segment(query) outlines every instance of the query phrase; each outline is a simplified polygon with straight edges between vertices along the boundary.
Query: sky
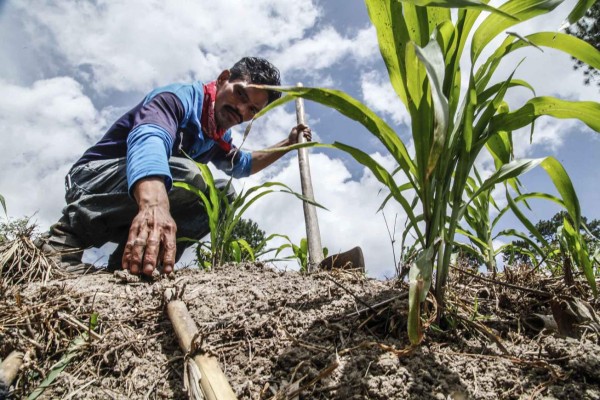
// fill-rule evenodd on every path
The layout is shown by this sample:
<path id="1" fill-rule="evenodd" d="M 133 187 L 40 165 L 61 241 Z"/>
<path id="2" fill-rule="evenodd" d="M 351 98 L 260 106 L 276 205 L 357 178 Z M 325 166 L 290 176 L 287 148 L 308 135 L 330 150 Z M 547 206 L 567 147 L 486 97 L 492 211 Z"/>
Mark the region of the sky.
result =
<path id="1" fill-rule="evenodd" d="M 95 143 L 118 117 L 139 102 L 153 88 L 174 82 L 211 81 L 243 56 L 265 56 L 281 70 L 283 84 L 328 87 L 343 90 L 369 106 L 396 130 L 410 150 L 409 115 L 392 89 L 364 3 L 357 0 L 227 0 L 128 1 L 116 0 L 66 1 L 0 0 L 0 92 L 0 192 L 6 199 L 9 217 L 33 216 L 42 232 L 59 219 L 64 202 L 64 175 L 87 148 Z M 382 212 L 376 213 L 384 195 L 375 177 L 349 157 L 332 150 L 311 150 L 310 159 L 316 201 L 328 208 L 318 212 L 322 243 L 333 253 L 362 246 L 368 275 L 379 278 L 392 277 L 395 269 L 392 247 Z M 561 161 L 572 178 L 585 216 L 600 219 L 598 180 L 600 167 L 593 161 L 600 151 L 600 136 L 577 121 L 540 118 L 531 144 L 528 129 L 515 132 L 515 156 L 528 158 L 552 155 Z M 514 75 L 534 85 L 537 95 L 550 95 L 571 100 L 600 100 L 597 86 L 584 86 L 582 72 L 573 70 L 571 58 L 553 50 L 524 49 L 503 61 L 498 71 L 498 80 L 507 76 L 521 59 L 526 58 Z M 362 126 L 325 107 L 306 102 L 307 120 L 313 131 L 313 139 L 327 144 L 337 140 L 362 149 L 392 171 L 396 165 L 381 144 Z M 301 202 L 287 194 L 272 194 L 257 202 L 244 214 L 268 233 L 286 234 L 297 244 L 305 234 Z M 256 121 L 243 149 L 257 150 L 281 141 L 295 124 L 293 103 Z M 282 182 L 300 192 L 297 154 L 290 153 L 268 169 L 233 183 L 239 191 L 267 181 Z M 523 35 L 536 31 L 557 30 L 576 0 L 567 0 L 552 13 L 509 29 Z M 543 170 L 535 170 L 522 177 L 525 191 L 555 192 Z M 384 211 L 390 228 L 399 240 L 405 222 L 403 210 L 391 201 Z M 558 209 L 539 200 L 527 214 L 533 221 L 550 218 Z M 528 100 L 529 93 L 519 89 L 510 91 L 506 99 L 513 110 Z M 111 247 L 86 251 L 86 261 L 101 263 Z M 491 158 L 483 156 L 477 163 L 484 173 L 491 173 Z M 517 227 L 514 218 L 506 216 L 501 227 Z M 233 132 L 237 144 L 241 143 L 242 126 Z M 279 266 L 296 269 L 294 260 Z"/>

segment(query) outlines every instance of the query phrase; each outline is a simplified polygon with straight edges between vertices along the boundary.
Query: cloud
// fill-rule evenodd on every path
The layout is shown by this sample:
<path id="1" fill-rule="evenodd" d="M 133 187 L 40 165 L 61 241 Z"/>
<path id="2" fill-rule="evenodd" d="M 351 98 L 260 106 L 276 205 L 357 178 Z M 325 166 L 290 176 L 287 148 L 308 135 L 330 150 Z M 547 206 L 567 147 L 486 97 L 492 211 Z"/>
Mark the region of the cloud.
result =
<path id="1" fill-rule="evenodd" d="M 0 129 L 3 135 L 3 148 L 0 160 L 0 170 L 5 171 L 0 177 L 0 189 L 5 197 L 10 214 L 16 216 L 29 215 L 39 210 L 37 218 L 41 225 L 48 225 L 57 221 L 64 201 L 64 176 L 70 166 L 94 140 L 90 139 L 105 127 L 105 121 L 102 114 L 97 111 L 88 97 L 83 94 L 81 85 L 71 78 L 63 77 L 37 81 L 30 87 L 16 86 L 0 81 L 0 91 L 4 94 L 0 99 Z"/>
<path id="2" fill-rule="evenodd" d="M 262 53 L 265 48 L 279 49 L 288 46 L 292 40 L 302 38 L 306 30 L 314 24 L 321 11 L 309 0 L 288 1 L 262 0 L 253 1 L 251 6 L 240 0 L 212 2 L 150 2 L 138 0 L 125 2 L 117 1 L 104 1 L 100 5 L 90 2 L 73 3 L 25 1 L 10 4 L 27 24 L 26 30 L 42 54 L 50 53 L 64 60 L 65 66 L 99 91 L 114 89 L 122 91 L 146 91 L 156 85 L 194 78 L 211 79 L 221 70 L 228 67 L 243 56 Z"/>
<path id="3" fill-rule="evenodd" d="M 313 71 L 318 71 L 332 66 L 347 58 L 351 59 L 355 62 L 362 62 L 371 60 L 378 50 L 375 30 L 372 26 L 358 31 L 354 37 L 344 37 L 334 28 L 329 26 L 324 28 L 308 38 L 295 42 L 290 46 L 273 54 L 273 60 L 283 71 L 291 71 L 300 70 L 306 73 Z"/>
<path id="4" fill-rule="evenodd" d="M 389 116 L 397 124 L 410 124 L 410 115 L 402 102 L 394 90 L 388 78 L 377 71 L 369 71 L 361 75 L 361 85 L 362 95 L 366 105 L 370 107 L 373 111 Z"/>

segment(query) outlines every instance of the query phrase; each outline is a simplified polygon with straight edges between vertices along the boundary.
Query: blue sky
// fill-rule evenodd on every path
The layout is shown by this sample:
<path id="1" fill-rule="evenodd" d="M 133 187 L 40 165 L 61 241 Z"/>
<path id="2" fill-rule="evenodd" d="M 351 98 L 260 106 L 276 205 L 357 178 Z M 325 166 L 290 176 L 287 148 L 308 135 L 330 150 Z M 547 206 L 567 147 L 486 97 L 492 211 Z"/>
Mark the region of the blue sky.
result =
<path id="1" fill-rule="evenodd" d="M 259 55 L 268 58 L 281 69 L 284 83 L 338 88 L 363 101 L 393 126 L 410 149 L 407 113 L 391 89 L 363 1 L 352 0 L 272 0 L 172 1 L 168 2 L 128 1 L 65 2 L 16 0 L 0 2 L 0 49 L 0 92 L 0 129 L 4 138 L 0 150 L 0 193 L 5 196 L 10 216 L 34 215 L 43 230 L 58 219 L 63 203 L 63 178 L 72 163 L 90 146 L 119 115 L 139 102 L 153 87 L 178 81 L 211 80 L 244 55 Z M 316 199 L 331 211 L 319 213 L 323 242 L 332 252 L 362 245 L 370 276 L 392 276 L 394 269 L 391 248 L 382 216 L 375 213 L 381 201 L 378 181 L 351 159 L 333 151 L 312 151 L 311 157 Z M 517 157 L 555 156 L 566 166 L 580 197 L 584 216 L 600 219 L 598 180 L 599 170 L 593 160 L 600 151 L 600 136 L 576 122 L 539 119 L 531 146 L 527 129 L 515 134 Z M 553 51 L 526 50 L 501 65 L 497 79 L 507 75 L 522 57 L 527 57 L 516 76 L 531 82 L 539 94 L 574 99 L 599 101 L 598 88 L 583 86 L 582 73 L 573 70 L 569 57 Z M 363 127 L 324 107 L 307 103 L 308 120 L 318 140 L 328 143 L 338 140 L 363 149 L 392 170 L 395 166 L 389 156 Z M 269 233 L 287 234 L 296 242 L 305 235 L 301 204 L 293 198 L 274 194 L 252 207 L 247 215 Z M 275 143 L 285 137 L 295 122 L 291 104 L 268 115 L 256 124 L 244 147 L 255 150 Z M 281 181 L 299 190 L 297 158 L 291 153 L 267 170 L 235 184 L 239 190 L 269 180 Z M 557 30 L 575 0 L 568 0 L 552 14 L 510 29 L 525 34 L 538 30 Z M 527 191 L 552 191 L 549 180 L 542 170 L 529 172 L 522 180 Z M 529 214 L 533 220 L 551 217 L 557 208 L 537 201 Z M 507 97 L 512 109 L 527 101 L 527 93 L 516 90 Z M 392 203 L 385 211 L 389 221 L 398 212 L 398 232 L 403 224 L 403 212 Z M 489 173 L 490 163 L 483 156 L 479 166 Z M 503 224 L 515 227 L 516 221 L 506 217 Z M 93 260 L 99 253 L 87 253 Z"/>

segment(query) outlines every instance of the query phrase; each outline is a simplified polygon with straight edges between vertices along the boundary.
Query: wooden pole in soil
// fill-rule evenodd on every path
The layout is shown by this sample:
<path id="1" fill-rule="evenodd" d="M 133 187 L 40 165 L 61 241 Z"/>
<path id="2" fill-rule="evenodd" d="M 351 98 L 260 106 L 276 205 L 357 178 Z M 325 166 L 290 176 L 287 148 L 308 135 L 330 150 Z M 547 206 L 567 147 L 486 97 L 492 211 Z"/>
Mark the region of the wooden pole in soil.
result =
<path id="1" fill-rule="evenodd" d="M 12 351 L 2 362 L 0 365 L 0 397 L 7 396 L 10 387 L 17 376 L 20 368 L 22 366 L 24 354 L 20 352 L 16 351 Z"/>
<path id="2" fill-rule="evenodd" d="M 205 399 L 210 400 L 235 400 L 236 396 L 221 369 L 216 358 L 206 355 L 194 355 L 193 359 L 197 365 L 200 371 L 200 387 Z M 165 295 L 167 314 L 172 324 L 179 342 L 180 348 L 186 353 L 190 352 L 193 340 L 198 333 L 198 329 L 187 308 L 184 302 L 180 300 L 173 300 L 175 291 L 172 289 L 166 289 Z"/>
<path id="3" fill-rule="evenodd" d="M 314 205 L 304 201 L 303 204 L 307 236 L 308 252 L 307 272 L 310 272 L 324 260 L 316 209 Z M 314 202 L 314 195 L 313 191 L 308 152 L 306 148 L 298 149 L 298 154 L 301 182 L 303 196 Z M 298 97 L 296 100 L 296 115 L 298 124 L 305 124 L 304 109 L 304 104 L 303 99 Z M 306 140 L 303 135 L 298 135 L 298 143 L 304 143 Z M 299 82 L 296 86 L 303 86 Z"/>

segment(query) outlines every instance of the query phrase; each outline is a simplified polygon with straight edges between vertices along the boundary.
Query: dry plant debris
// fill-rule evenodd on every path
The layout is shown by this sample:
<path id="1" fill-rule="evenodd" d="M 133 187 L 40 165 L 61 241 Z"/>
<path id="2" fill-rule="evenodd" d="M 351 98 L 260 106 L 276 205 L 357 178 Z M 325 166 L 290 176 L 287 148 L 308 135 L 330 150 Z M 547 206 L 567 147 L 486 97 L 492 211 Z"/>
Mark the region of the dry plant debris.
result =
<path id="1" fill-rule="evenodd" d="M 411 349 L 406 334 L 407 303 L 404 284 L 367 279 L 355 272 L 335 271 L 304 276 L 294 271 L 278 271 L 259 264 L 228 265 L 210 272 L 179 271 L 175 280 L 129 283 L 103 273 L 14 287 L 0 299 L 0 358 L 17 349 L 26 353 L 24 366 L 14 388 L 14 398 L 27 397 L 65 353 L 73 339 L 85 333 L 94 312 L 98 314 L 97 338 L 89 336 L 85 345 L 40 398 L 75 398 L 183 399 L 184 358 L 163 308 L 162 294 L 167 287 L 185 287 L 183 298 L 202 334 L 198 338 L 202 351 L 217 357 L 237 396 L 242 399 L 388 399 L 392 398 L 441 399 L 600 398 L 600 365 L 598 335 L 591 327 L 577 326 L 578 338 L 563 338 L 555 332 L 533 330 L 522 322 L 528 314 L 552 315 L 550 303 L 553 298 L 571 298 L 585 287 L 566 287 L 556 280 L 512 270 L 490 282 L 455 269 L 451 277 L 447 306 L 449 315 L 442 326 L 430 325 L 423 345 Z M 517 289 L 521 286 L 552 295 L 541 298 L 534 292 Z M 433 302 L 424 316 L 436 315 Z M 588 301 L 592 311 L 597 310 L 597 302 Z"/>

